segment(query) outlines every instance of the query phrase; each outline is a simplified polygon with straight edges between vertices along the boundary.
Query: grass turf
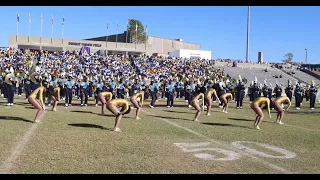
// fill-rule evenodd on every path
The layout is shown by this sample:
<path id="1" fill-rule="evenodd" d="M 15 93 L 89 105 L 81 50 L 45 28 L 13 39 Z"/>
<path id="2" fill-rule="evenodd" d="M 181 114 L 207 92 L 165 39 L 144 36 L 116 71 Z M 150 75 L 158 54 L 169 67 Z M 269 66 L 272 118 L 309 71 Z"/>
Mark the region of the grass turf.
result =
<path id="1" fill-rule="evenodd" d="M 310 111 L 306 102 L 303 103 L 301 110 L 295 110 L 293 106 L 289 111 L 285 112 L 284 125 L 275 124 L 276 113 L 272 110 L 272 119 L 266 117 L 260 126 L 261 130 L 252 129 L 254 114 L 246 101 L 243 109 L 236 109 L 235 104 L 231 102 L 228 114 L 222 113 L 215 103 L 210 116 L 206 116 L 202 111 L 199 122 L 192 121 L 196 110 L 187 108 L 184 101 L 175 102 L 174 108 L 166 108 L 164 101 L 160 100 L 154 109 L 148 109 L 146 101 L 140 120 L 134 120 L 135 109 L 123 118 L 120 124 L 123 133 L 112 132 L 115 118 L 108 112 L 107 116 L 99 115 L 101 108 L 92 105 L 87 107 L 73 106 L 69 107 L 59 106 L 56 112 L 49 110 L 13 166 L 12 173 L 282 173 L 284 172 L 263 163 L 265 162 L 278 166 L 292 173 L 320 173 L 320 140 L 319 103 L 314 111 Z M 296 158 L 286 159 L 267 158 L 257 156 L 260 160 L 245 156 L 233 161 L 224 161 L 206 160 L 195 157 L 196 152 L 184 152 L 173 143 L 189 143 L 210 142 L 209 148 L 221 148 L 230 147 L 233 141 L 250 141 L 263 143 L 279 147 L 295 153 Z M 36 110 L 31 108 L 25 99 L 17 99 L 14 107 L 6 107 L 5 100 L 0 100 L 0 123 L 1 131 L 0 162 L 4 162 L 10 154 L 11 150 L 33 124 L 32 123 Z M 281 155 L 274 152 L 253 144 L 246 144 L 246 146 L 272 155 Z M 215 153 L 207 149 L 200 152 L 214 155 L 219 158 L 224 156 L 219 153 Z M 222 141 L 223 145 L 215 142 Z"/>

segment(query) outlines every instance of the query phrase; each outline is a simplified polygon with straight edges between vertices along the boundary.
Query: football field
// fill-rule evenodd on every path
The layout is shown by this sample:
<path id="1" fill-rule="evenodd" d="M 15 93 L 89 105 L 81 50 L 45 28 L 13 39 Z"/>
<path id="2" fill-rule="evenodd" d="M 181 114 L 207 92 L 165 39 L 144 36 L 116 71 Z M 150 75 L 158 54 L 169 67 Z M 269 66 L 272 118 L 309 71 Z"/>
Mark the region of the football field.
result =
<path id="1" fill-rule="evenodd" d="M 254 118 L 254 113 L 250 108 L 247 100 L 243 109 L 236 109 L 233 100 L 229 105 L 229 113 L 225 115 L 215 102 L 212 108 L 211 116 L 207 116 L 202 111 L 199 122 L 192 121 L 196 110 L 187 107 L 187 103 L 182 100 L 176 101 L 173 108 L 166 108 L 164 99 L 156 103 L 156 107 L 152 109 L 148 107 L 149 101 L 146 101 L 140 116 L 140 120 L 134 120 L 135 108 L 119 122 L 122 132 L 112 132 L 115 118 L 108 110 L 106 115 L 101 115 L 101 106 L 95 107 L 92 98 L 88 107 L 75 106 L 63 107 L 64 101 L 59 103 L 56 113 L 49 108 L 41 123 L 32 123 L 36 112 L 25 99 L 15 97 L 15 104 L 11 107 L 6 106 L 7 102 L 1 98 L 0 103 L 0 173 L 100 173 L 128 173 L 132 174 L 141 173 L 145 174 L 172 173 L 189 173 L 202 174 L 207 173 L 254 174 L 269 173 L 267 174 L 282 173 L 288 174 L 295 173 L 320 173 L 320 106 L 316 103 L 316 109 L 312 111 L 309 107 L 309 102 L 303 102 L 301 110 L 297 110 L 293 107 L 284 115 L 283 126 L 275 123 L 276 115 L 273 109 L 271 120 L 267 115 L 260 126 L 261 130 L 252 129 Z M 79 104 L 77 100 L 73 100 L 75 104 Z"/>

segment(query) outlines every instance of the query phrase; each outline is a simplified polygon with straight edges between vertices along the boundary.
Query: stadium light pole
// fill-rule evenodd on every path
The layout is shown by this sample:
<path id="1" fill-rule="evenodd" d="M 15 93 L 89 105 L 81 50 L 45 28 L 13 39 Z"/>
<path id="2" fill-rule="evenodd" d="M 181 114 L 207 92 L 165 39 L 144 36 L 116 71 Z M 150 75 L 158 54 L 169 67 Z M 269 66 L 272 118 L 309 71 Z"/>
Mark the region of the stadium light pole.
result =
<path id="1" fill-rule="evenodd" d="M 305 57 L 305 64 L 307 64 L 307 57 L 308 53 L 307 55 L 308 51 L 306 47 L 305 52 L 306 52 Z"/>
<path id="2" fill-rule="evenodd" d="M 246 50 L 246 61 L 249 62 L 249 41 L 250 27 L 250 6 L 248 6 L 247 22 L 247 35 Z"/>

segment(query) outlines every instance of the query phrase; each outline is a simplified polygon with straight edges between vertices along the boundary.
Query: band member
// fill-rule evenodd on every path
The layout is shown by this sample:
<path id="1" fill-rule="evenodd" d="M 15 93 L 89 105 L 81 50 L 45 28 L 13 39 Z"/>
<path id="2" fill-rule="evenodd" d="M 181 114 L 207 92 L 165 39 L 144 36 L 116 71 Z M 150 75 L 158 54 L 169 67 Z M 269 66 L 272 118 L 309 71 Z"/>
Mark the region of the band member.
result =
<path id="1" fill-rule="evenodd" d="M 228 111 L 228 103 L 232 98 L 232 94 L 230 93 L 226 93 L 222 95 L 221 98 L 220 98 L 223 105 L 222 112 L 227 113 L 228 113 L 227 109 Z"/>
<path id="2" fill-rule="evenodd" d="M 308 93 L 310 94 L 310 106 L 311 110 L 314 110 L 315 106 L 315 103 L 318 90 L 316 86 L 315 85 L 314 81 L 312 81 L 312 83 Z"/>
<path id="3" fill-rule="evenodd" d="M 41 119 L 44 114 L 46 107 L 45 109 L 44 98 L 44 93 L 46 92 L 46 88 L 42 86 L 40 87 L 39 87 L 32 92 L 28 99 L 31 104 L 38 110 L 36 114 L 34 122 L 40 122 Z"/>
<path id="4" fill-rule="evenodd" d="M 102 79 L 99 79 L 95 86 L 95 91 L 94 92 L 96 104 L 97 107 L 98 105 L 98 101 L 100 100 L 98 96 L 100 93 L 100 92 L 104 92 L 103 89 L 104 83 L 100 80 Z"/>
<path id="5" fill-rule="evenodd" d="M 68 76 L 68 79 L 65 84 L 66 84 L 65 88 L 66 92 L 65 99 L 65 106 L 68 107 L 68 105 L 71 106 L 72 100 L 72 92 L 74 84 L 72 80 L 72 76 Z"/>
<path id="6" fill-rule="evenodd" d="M 302 101 L 302 96 L 303 98 L 302 93 L 302 89 L 299 83 L 296 83 L 296 87 L 294 92 L 295 100 L 295 105 L 296 109 L 298 109 L 299 111 Z"/>
<path id="7" fill-rule="evenodd" d="M 276 97 L 276 98 L 281 97 L 282 92 L 282 88 L 279 86 L 277 82 L 276 83 L 276 87 L 274 89 Z"/>
<path id="8" fill-rule="evenodd" d="M 239 76 L 239 82 L 235 88 L 236 92 L 236 94 L 237 108 L 243 109 L 242 108 L 243 101 L 245 94 L 245 88 L 243 82 L 242 84 L 242 79 L 240 75 Z"/>
<path id="9" fill-rule="evenodd" d="M 139 116 L 141 109 L 143 105 L 144 99 L 144 93 L 142 90 L 141 92 L 134 94 L 130 99 L 131 103 L 133 104 L 136 109 L 136 117 L 134 118 L 139 119 L 140 119 Z"/>
<path id="10" fill-rule="evenodd" d="M 310 98 L 310 96 L 309 91 L 310 93 L 310 87 L 312 86 L 309 85 L 308 84 L 304 90 L 304 94 L 306 99 L 306 102 L 308 102 Z"/>
<path id="11" fill-rule="evenodd" d="M 268 97 L 268 86 L 266 82 L 266 81 L 265 79 L 264 84 L 262 89 L 263 95 L 263 97 Z"/>
<path id="12" fill-rule="evenodd" d="M 20 80 L 18 80 L 18 96 L 21 97 L 23 90 L 23 83 L 22 79 Z"/>
<path id="13" fill-rule="evenodd" d="M 117 88 L 117 98 L 125 99 L 124 98 L 124 92 L 125 94 L 124 89 L 124 83 L 122 77 L 119 82 L 119 83 L 116 88 Z"/>
<path id="14" fill-rule="evenodd" d="M 216 90 L 212 88 L 210 88 L 206 95 L 207 105 L 207 113 L 206 115 L 210 116 L 211 107 L 212 105 L 212 96 L 214 95 L 216 99 L 219 103 L 220 105 L 220 99 L 218 98 Z"/>
<path id="15" fill-rule="evenodd" d="M 156 86 L 153 81 L 151 81 L 149 87 L 149 88 L 151 95 L 151 101 L 149 106 L 150 108 L 154 108 L 154 104 L 156 100 L 156 95 L 157 97 L 156 92 Z"/>
<path id="16" fill-rule="evenodd" d="M 171 82 L 167 85 L 166 90 L 167 88 L 167 106 L 168 108 L 172 108 L 173 107 L 174 99 L 174 88 L 175 90 L 174 84 L 172 80 L 169 81 Z"/>
<path id="17" fill-rule="evenodd" d="M 118 132 L 122 132 L 121 131 L 119 127 L 119 124 L 121 120 L 123 115 L 128 114 L 130 113 L 131 109 L 131 108 L 128 101 L 124 99 L 116 99 L 109 101 L 106 105 L 107 109 L 116 116 L 115 122 L 114 131 Z M 119 107 L 120 109 L 120 110 L 118 109 Z"/>
<path id="18" fill-rule="evenodd" d="M 16 84 L 15 86 L 14 75 L 12 74 L 7 74 L 5 78 L 5 81 L 7 93 L 7 98 L 8 104 L 6 105 L 11 106 L 13 105 L 14 95 L 15 90 L 16 86 L 15 88 Z"/>
<path id="19" fill-rule="evenodd" d="M 80 89 L 81 93 L 80 91 L 81 97 L 81 106 L 85 105 L 86 106 L 87 106 L 88 100 L 88 86 L 89 84 L 87 80 L 82 79 L 82 81 L 80 85 Z"/>
<path id="20" fill-rule="evenodd" d="M 53 90 L 53 91 L 51 95 L 51 97 L 53 101 L 53 106 L 52 111 L 56 111 L 56 109 L 57 105 L 60 100 L 60 87 L 56 86 Z"/>
<path id="21" fill-rule="evenodd" d="M 252 89 L 252 96 L 253 100 L 252 100 L 253 102 L 256 98 L 260 97 L 260 89 L 257 83 L 257 79 L 255 76 L 255 81 L 253 82 Z"/>
<path id="22" fill-rule="evenodd" d="M 288 104 L 288 107 L 284 110 L 287 111 L 291 106 L 291 102 L 289 98 L 287 97 L 279 97 L 274 100 L 274 105 L 275 109 L 277 112 L 277 116 L 276 123 L 281 124 L 283 124 L 282 121 L 284 113 L 282 106 L 282 104 Z"/>
<path id="23" fill-rule="evenodd" d="M 271 119 L 270 108 L 270 102 L 269 98 L 264 97 L 260 97 L 256 99 L 251 105 L 251 107 L 256 114 L 256 118 L 254 124 L 254 128 L 256 129 L 260 129 L 259 126 L 262 121 L 264 117 L 264 115 L 262 109 L 263 104 L 265 108 L 266 105 L 267 107 L 269 116 Z"/>
<path id="24" fill-rule="evenodd" d="M 290 101 L 292 100 L 293 91 L 293 87 L 290 80 L 288 82 L 288 86 L 286 87 L 285 92 Z"/>
<path id="25" fill-rule="evenodd" d="M 112 100 L 113 94 L 112 92 L 102 92 L 98 94 L 98 97 L 100 101 L 102 104 L 102 109 L 101 114 L 104 114 L 105 112 L 105 110 L 107 102 Z"/>
<path id="26" fill-rule="evenodd" d="M 186 92 L 185 94 L 187 98 L 188 106 L 190 108 L 192 107 L 191 104 L 193 97 L 193 92 L 194 94 L 193 87 L 193 82 L 191 83 L 190 84 L 191 80 L 190 82 L 186 82 Z"/>
<path id="27" fill-rule="evenodd" d="M 195 115 L 194 121 L 199 121 L 199 117 L 202 109 L 203 107 L 204 109 L 204 94 L 202 93 L 200 93 L 194 97 L 191 103 L 191 106 L 195 108 L 197 111 Z M 202 99 L 202 108 L 200 106 L 198 102 L 199 99 Z"/>

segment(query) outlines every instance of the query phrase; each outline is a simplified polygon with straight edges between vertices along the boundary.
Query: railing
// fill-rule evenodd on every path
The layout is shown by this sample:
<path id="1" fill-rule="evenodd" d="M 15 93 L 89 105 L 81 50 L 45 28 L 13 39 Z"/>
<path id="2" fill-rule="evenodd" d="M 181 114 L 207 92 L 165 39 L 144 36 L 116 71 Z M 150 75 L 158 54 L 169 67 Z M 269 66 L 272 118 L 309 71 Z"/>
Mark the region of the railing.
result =
<path id="1" fill-rule="evenodd" d="M 291 76 L 292 77 L 293 77 L 299 81 L 305 83 L 306 84 L 310 84 L 308 83 L 296 76 L 282 69 L 278 69 L 285 73 Z"/>
<path id="2" fill-rule="evenodd" d="M 301 69 L 299 70 L 305 73 L 318 79 L 319 81 L 320 79 L 320 75 L 313 72 L 309 70 Z"/>

